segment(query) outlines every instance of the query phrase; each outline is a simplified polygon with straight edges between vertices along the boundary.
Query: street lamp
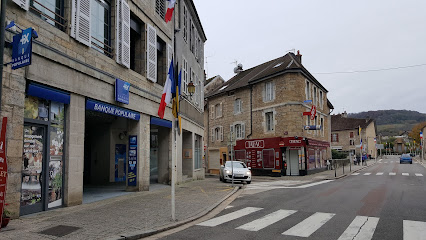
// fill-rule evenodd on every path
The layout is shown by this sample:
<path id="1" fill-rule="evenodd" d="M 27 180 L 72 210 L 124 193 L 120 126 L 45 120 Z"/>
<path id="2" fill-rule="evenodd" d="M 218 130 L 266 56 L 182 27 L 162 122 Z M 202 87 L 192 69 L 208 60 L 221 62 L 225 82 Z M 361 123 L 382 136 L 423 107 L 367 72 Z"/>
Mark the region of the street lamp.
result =
<path id="1" fill-rule="evenodd" d="M 189 82 L 187 86 L 188 90 L 189 93 L 191 97 L 192 97 L 192 96 L 195 92 L 195 87 L 192 81 L 190 82 Z"/>

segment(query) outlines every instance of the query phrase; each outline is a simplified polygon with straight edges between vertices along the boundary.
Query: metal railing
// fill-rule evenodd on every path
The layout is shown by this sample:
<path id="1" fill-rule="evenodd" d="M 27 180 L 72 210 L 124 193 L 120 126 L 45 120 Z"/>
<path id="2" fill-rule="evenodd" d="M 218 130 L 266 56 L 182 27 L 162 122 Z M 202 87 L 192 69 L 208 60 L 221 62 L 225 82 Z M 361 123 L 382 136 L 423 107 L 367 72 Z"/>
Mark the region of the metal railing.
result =
<path id="1" fill-rule="evenodd" d="M 59 25 L 60 28 L 63 32 L 66 28 L 66 24 L 67 22 L 65 18 L 59 14 L 58 14 L 42 4 L 36 0 L 33 0 L 33 3 L 35 3 L 39 5 L 43 8 L 52 13 L 58 18 L 59 18 L 59 22 L 56 18 L 55 19 L 45 13 L 44 13 L 40 10 L 39 9 L 32 6 L 30 6 L 30 8 L 31 10 L 36 12 L 42 16 L 52 21 L 56 24 Z"/>
<path id="2" fill-rule="evenodd" d="M 92 40 L 96 40 L 94 41 L 92 41 L 92 46 L 93 46 L 101 51 L 108 56 L 112 58 L 113 57 L 112 48 L 112 47 L 106 44 L 102 41 L 92 36 L 91 35 Z M 104 47 L 100 46 L 103 45 Z"/>

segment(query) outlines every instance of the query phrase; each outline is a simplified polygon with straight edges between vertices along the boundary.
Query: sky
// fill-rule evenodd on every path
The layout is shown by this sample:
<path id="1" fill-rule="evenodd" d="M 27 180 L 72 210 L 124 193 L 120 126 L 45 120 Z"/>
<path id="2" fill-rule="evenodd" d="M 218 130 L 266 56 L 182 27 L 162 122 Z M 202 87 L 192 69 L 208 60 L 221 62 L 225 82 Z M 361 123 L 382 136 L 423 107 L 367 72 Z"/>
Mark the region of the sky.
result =
<path id="1" fill-rule="evenodd" d="M 351 113 L 373 110 L 402 109 L 426 113 L 426 0 L 354 0 L 350 1 L 336 0 L 264 0 L 260 1 L 250 0 L 193 0 L 207 37 L 204 51 L 206 72 L 208 78 L 219 75 L 227 81 L 234 76 L 235 61 L 242 64 L 245 70 L 284 55 L 290 51 L 300 50 L 302 57 L 302 63 L 328 91 L 328 98 L 334 106 L 334 113 L 346 112 Z M 347 72 L 385 69 L 399 68 L 399 69 L 348 73 Z"/>

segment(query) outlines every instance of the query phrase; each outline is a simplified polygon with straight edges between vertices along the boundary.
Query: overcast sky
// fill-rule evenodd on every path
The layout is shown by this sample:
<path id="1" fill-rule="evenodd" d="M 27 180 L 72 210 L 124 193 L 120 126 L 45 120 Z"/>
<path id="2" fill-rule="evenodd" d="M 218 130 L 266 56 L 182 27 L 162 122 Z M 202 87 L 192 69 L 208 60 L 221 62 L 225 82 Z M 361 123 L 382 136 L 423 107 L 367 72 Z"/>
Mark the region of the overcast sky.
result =
<path id="1" fill-rule="evenodd" d="M 216 0 L 212 1 L 202 0 L 194 0 L 199 15 L 207 38 L 205 49 L 205 68 L 209 77 L 221 75 L 226 81 L 234 75 L 235 60 L 242 64 L 244 70 L 284 55 L 291 49 L 300 50 L 302 56 L 302 63 L 329 92 L 327 96 L 335 107 L 334 114 L 345 110 L 351 113 L 372 110 L 395 109 L 413 110 L 426 113 L 426 0 L 354 0 L 350 1 L 334 0 L 299 0 L 295 1 L 279 0 Z M 344 72 L 361 70 L 384 69 L 417 65 L 423 66 L 383 71 L 374 71 L 361 73 L 327 74 L 322 73 Z"/>

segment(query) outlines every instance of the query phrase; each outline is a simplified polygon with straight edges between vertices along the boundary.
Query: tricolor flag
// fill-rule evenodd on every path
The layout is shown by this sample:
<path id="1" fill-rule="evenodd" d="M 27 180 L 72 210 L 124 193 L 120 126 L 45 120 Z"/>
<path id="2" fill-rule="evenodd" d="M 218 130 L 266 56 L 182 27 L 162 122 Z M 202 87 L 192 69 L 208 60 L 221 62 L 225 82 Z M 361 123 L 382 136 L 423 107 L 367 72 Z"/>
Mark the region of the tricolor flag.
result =
<path id="1" fill-rule="evenodd" d="M 171 91 L 174 80 L 174 76 L 173 59 L 172 59 L 166 81 L 164 87 L 160 105 L 158 111 L 158 115 L 162 120 L 164 117 L 164 115 L 165 109 L 168 103 L 170 103 L 170 102 L 172 95 Z"/>
<path id="2" fill-rule="evenodd" d="M 165 15 L 165 21 L 166 23 L 170 21 L 171 21 L 171 20 L 173 13 L 175 5 L 176 0 L 167 0 L 167 11 Z"/>
<path id="3" fill-rule="evenodd" d="M 179 98 L 181 91 L 181 70 L 178 75 L 178 79 L 177 82 L 175 78 L 175 81 L 173 83 L 171 92 L 172 92 L 173 99 L 172 112 L 175 118 L 178 119 L 178 123 L 177 121 L 179 131 L 178 131 L 180 135 L 181 129 L 181 116 L 179 116 Z"/>

